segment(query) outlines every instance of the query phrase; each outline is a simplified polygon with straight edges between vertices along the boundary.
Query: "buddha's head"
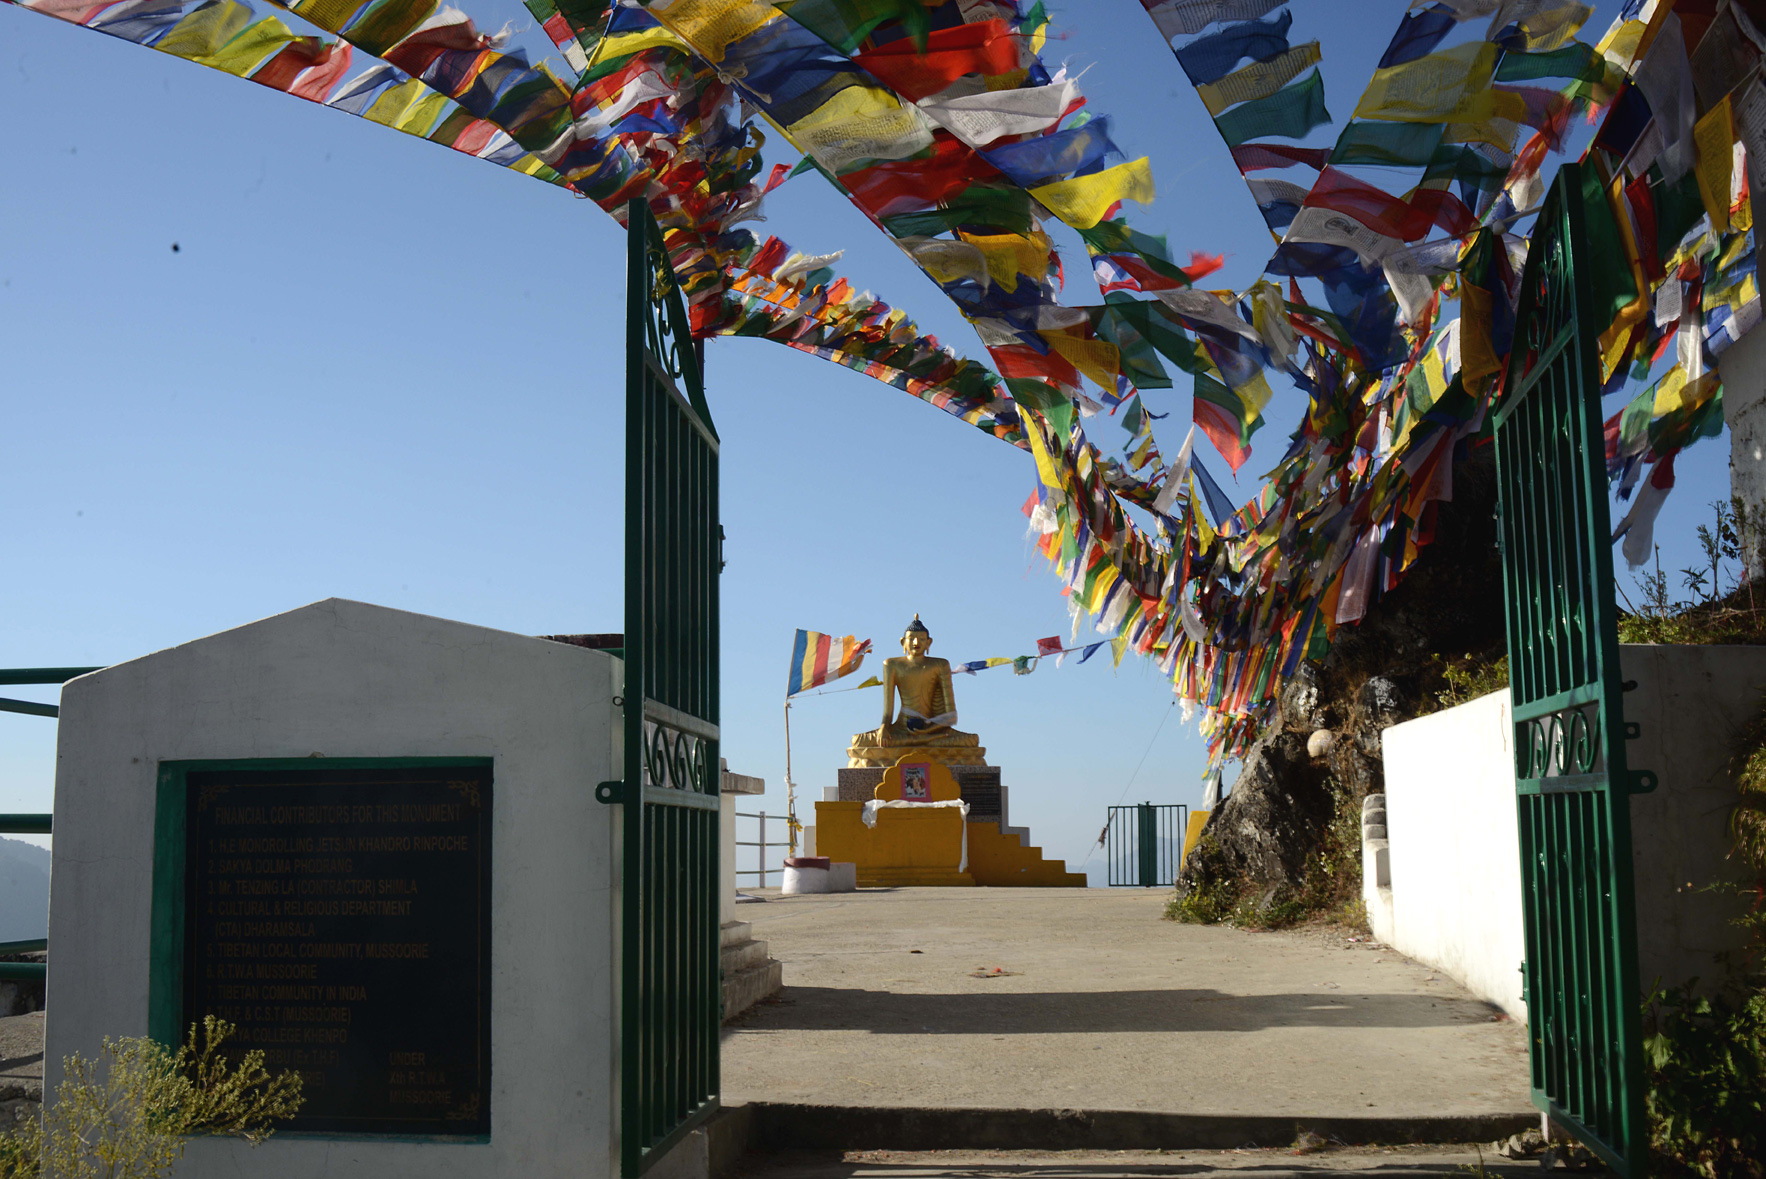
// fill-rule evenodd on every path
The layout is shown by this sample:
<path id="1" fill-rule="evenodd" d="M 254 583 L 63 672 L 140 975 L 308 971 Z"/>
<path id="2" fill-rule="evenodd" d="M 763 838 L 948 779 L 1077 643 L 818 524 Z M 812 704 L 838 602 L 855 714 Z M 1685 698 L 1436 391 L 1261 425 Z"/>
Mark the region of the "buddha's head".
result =
<path id="1" fill-rule="evenodd" d="M 905 630 L 901 642 L 904 652 L 911 656 L 921 656 L 932 646 L 932 637 L 917 614 Z"/>

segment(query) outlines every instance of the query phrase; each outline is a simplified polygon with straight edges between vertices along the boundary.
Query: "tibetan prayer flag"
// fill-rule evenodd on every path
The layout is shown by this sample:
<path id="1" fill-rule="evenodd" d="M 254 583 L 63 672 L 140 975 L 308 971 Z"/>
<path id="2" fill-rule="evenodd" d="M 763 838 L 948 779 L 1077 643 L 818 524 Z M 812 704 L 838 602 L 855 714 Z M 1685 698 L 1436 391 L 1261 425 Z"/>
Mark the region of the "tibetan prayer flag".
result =
<path id="1" fill-rule="evenodd" d="M 1063 641 L 1058 635 L 1036 640 L 1036 652 L 1038 657 L 1060 654 L 1063 649 Z"/>
<path id="2" fill-rule="evenodd" d="M 1329 123 L 1332 119 L 1325 107 L 1323 81 L 1316 68 L 1304 79 L 1257 101 L 1246 103 L 1217 117 L 1215 125 L 1230 149 L 1254 139 L 1269 136 L 1298 139 L 1304 137 L 1315 127 Z"/>
<path id="3" fill-rule="evenodd" d="M 1216 525 L 1223 526 L 1236 515 L 1231 501 L 1202 463 L 1199 456 L 1193 456 L 1191 462 L 1191 472 L 1214 519 Z"/>
<path id="4" fill-rule="evenodd" d="M 1175 51 L 1178 61 L 1193 85 L 1199 86 L 1214 82 L 1226 76 L 1240 60 L 1266 61 L 1289 50 L 1288 33 L 1292 23 L 1292 12 L 1284 11 L 1273 20 L 1245 22 L 1228 26 L 1219 31 L 1189 43 Z"/>
<path id="5" fill-rule="evenodd" d="M 1143 0 L 1143 4 L 1166 40 L 1199 32 L 1211 23 L 1243 21 L 1259 18 L 1283 4 L 1287 0 Z"/>
<path id="6" fill-rule="evenodd" d="M 840 639 L 824 633 L 798 629 L 788 674 L 787 697 L 815 688 L 858 670 L 870 648 L 870 640 L 859 641 L 850 635 Z"/>
<path id="7" fill-rule="evenodd" d="M 1276 144 L 1244 143 L 1231 149 L 1234 161 L 1242 174 L 1258 170 L 1287 168 L 1297 164 L 1303 164 L 1318 171 L 1332 158 L 1331 148 L 1307 148 Z"/>
<path id="8" fill-rule="evenodd" d="M 1248 408 L 1236 392 L 1214 377 L 1199 372 L 1194 379 L 1193 422 L 1210 440 L 1235 473 L 1249 457 L 1248 437 L 1262 421 L 1256 410 Z"/>
<path id="9" fill-rule="evenodd" d="M 1432 6 L 1425 10 L 1408 12 L 1401 20 L 1399 27 L 1378 64 L 1378 68 L 1387 68 L 1414 60 L 1431 52 L 1459 22 L 1453 12 L 1440 6 Z"/>
<path id="10" fill-rule="evenodd" d="M 1355 117 L 1405 122 L 1444 123 L 1488 116 L 1470 113 L 1473 98 L 1480 93 L 1487 94 L 1499 49 L 1487 42 L 1472 42 L 1375 72 L 1354 112 Z"/>
<path id="11" fill-rule="evenodd" d="M 1706 211 L 1711 219 L 1713 231 L 1720 235 L 1728 232 L 1731 183 L 1735 137 L 1730 96 L 1726 95 L 1695 124 L 1694 135 L 1696 154 L 1696 181 Z"/>
<path id="12" fill-rule="evenodd" d="M 1154 196 L 1154 184 L 1147 158 L 1143 157 L 1096 173 L 1076 177 L 1031 189 L 1030 194 L 1064 222 L 1078 229 L 1088 229 L 1098 224 L 1112 207 L 1123 200 L 1134 200 L 1143 204 L 1150 203 Z"/>
<path id="13" fill-rule="evenodd" d="M 1442 140 L 1445 128 L 1437 124 L 1352 121 L 1344 129 L 1329 157 L 1332 164 L 1370 166 L 1423 166 L 1430 163 Z"/>
<path id="14" fill-rule="evenodd" d="M 1265 98 L 1277 92 L 1307 67 L 1318 63 L 1322 59 L 1319 43 L 1314 41 L 1293 48 L 1266 62 L 1253 63 L 1215 82 L 1198 86 L 1197 92 L 1211 116 L 1217 116 L 1230 106 Z"/>
<path id="15" fill-rule="evenodd" d="M 916 38 L 904 37 L 853 55 L 852 60 L 903 97 L 914 101 L 943 91 L 959 78 L 969 74 L 1000 75 L 1019 68 L 1021 35 L 997 18 L 931 31 L 924 46 L 915 45 Z"/>

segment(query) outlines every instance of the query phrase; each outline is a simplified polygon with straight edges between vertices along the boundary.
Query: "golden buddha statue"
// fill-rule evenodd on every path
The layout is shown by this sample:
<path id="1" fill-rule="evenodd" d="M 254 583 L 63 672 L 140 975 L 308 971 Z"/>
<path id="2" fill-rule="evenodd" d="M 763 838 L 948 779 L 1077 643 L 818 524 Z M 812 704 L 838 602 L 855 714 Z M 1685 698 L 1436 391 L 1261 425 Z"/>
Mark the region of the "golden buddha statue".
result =
<path id="1" fill-rule="evenodd" d="M 849 750 L 849 767 L 890 767 L 904 757 L 950 765 L 986 765 L 977 735 L 954 729 L 957 718 L 949 661 L 926 654 L 933 640 L 917 613 L 902 637 L 903 656 L 888 658 L 884 664 L 883 682 L 884 700 L 881 727 L 854 735 Z M 897 693 L 900 698 L 899 719 L 894 709 Z"/>

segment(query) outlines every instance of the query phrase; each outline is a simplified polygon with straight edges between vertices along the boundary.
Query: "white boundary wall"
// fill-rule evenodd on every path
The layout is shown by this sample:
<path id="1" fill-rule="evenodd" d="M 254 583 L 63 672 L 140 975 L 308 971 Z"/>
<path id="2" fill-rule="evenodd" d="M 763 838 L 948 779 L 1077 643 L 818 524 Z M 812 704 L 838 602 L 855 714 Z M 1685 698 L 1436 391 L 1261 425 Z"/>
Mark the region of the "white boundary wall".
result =
<path id="1" fill-rule="evenodd" d="M 62 693 L 51 916 L 53 942 L 46 1060 L 97 1052 L 101 1037 L 147 1034 L 157 767 L 161 760 L 322 757 L 490 757 L 493 764 L 491 1131 L 489 1142 L 375 1140 L 366 1137 L 277 1135 L 254 1151 L 236 1140 L 194 1139 L 177 1173 L 182 1177 L 454 1179 L 576 1177 L 603 1179 L 617 1174 L 617 811 L 594 800 L 595 784 L 618 776 L 616 709 L 623 664 L 602 652 L 334 598 L 70 681 Z M 61 1079 L 51 1062 L 45 1087 Z"/>
<path id="2" fill-rule="evenodd" d="M 1516 1018 L 1524 1018 L 1518 969 L 1523 953 L 1510 700 L 1507 690 L 1390 728 L 1383 735 L 1390 887 L 1369 870 L 1363 884 L 1374 934 L 1402 953 L 1445 971 Z M 1703 891 L 1709 884 L 1743 877 L 1740 863 L 1729 858 L 1728 817 L 1738 797 L 1727 767 L 1745 726 L 1761 712 L 1766 681 L 1766 647 L 1629 645 L 1621 647 L 1623 675 L 1638 685 L 1624 696 L 1626 717 L 1641 725 L 1641 736 L 1627 744 L 1630 767 L 1655 771 L 1660 783 L 1653 793 L 1631 798 L 1640 984 L 1672 986 L 1696 978 L 1708 985 L 1726 973 L 1719 956 L 1742 945 L 1741 932 L 1730 921 L 1742 909 L 1739 900 Z M 1381 850 L 1371 840 L 1364 848 L 1364 864 L 1376 865 Z"/>
<path id="3" fill-rule="evenodd" d="M 1517 815 L 1514 794 L 1509 698 L 1507 690 L 1388 729 L 1382 734 L 1391 886 L 1388 899 L 1370 900 L 1369 911 L 1389 907 L 1389 928 L 1374 927 L 1375 936 L 1407 955 L 1446 972 L 1517 1019 L 1525 1017 L 1518 967 L 1523 957 Z"/>

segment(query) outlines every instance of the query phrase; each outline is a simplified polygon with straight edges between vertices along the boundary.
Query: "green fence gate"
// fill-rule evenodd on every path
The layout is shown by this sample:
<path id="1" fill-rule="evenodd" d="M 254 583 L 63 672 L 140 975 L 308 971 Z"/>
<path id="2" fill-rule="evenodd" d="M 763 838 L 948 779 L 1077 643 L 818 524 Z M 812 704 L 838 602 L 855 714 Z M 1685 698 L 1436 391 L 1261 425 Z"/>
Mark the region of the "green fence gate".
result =
<path id="1" fill-rule="evenodd" d="M 1644 1120 L 1629 795 L 1654 787 L 1653 775 L 1628 771 L 1624 740 L 1637 731 L 1623 720 L 1596 332 L 1603 321 L 1592 299 L 1582 168 L 1570 163 L 1561 168 L 1538 221 L 1523 278 L 1505 397 L 1496 416 L 1495 437 L 1524 910 L 1525 984 L 1534 1101 L 1628 1179 L 1646 1173 L 1649 1138 Z"/>
<path id="2" fill-rule="evenodd" d="M 1107 881 L 1110 886 L 1164 887 L 1174 884 L 1181 856 L 1183 837 L 1187 827 L 1187 807 L 1180 804 L 1155 805 L 1145 802 L 1141 804 L 1108 807 L 1105 833 Z"/>
<path id="3" fill-rule="evenodd" d="M 597 797 L 621 804 L 623 853 L 621 1013 L 621 1150 L 623 1175 L 637 1176 L 718 1106 L 721 1009 L 719 949 L 719 591 L 722 539 L 718 515 L 718 447 L 681 296 L 656 223 L 641 199 L 628 205 L 628 269 L 623 780 L 601 784 Z"/>

